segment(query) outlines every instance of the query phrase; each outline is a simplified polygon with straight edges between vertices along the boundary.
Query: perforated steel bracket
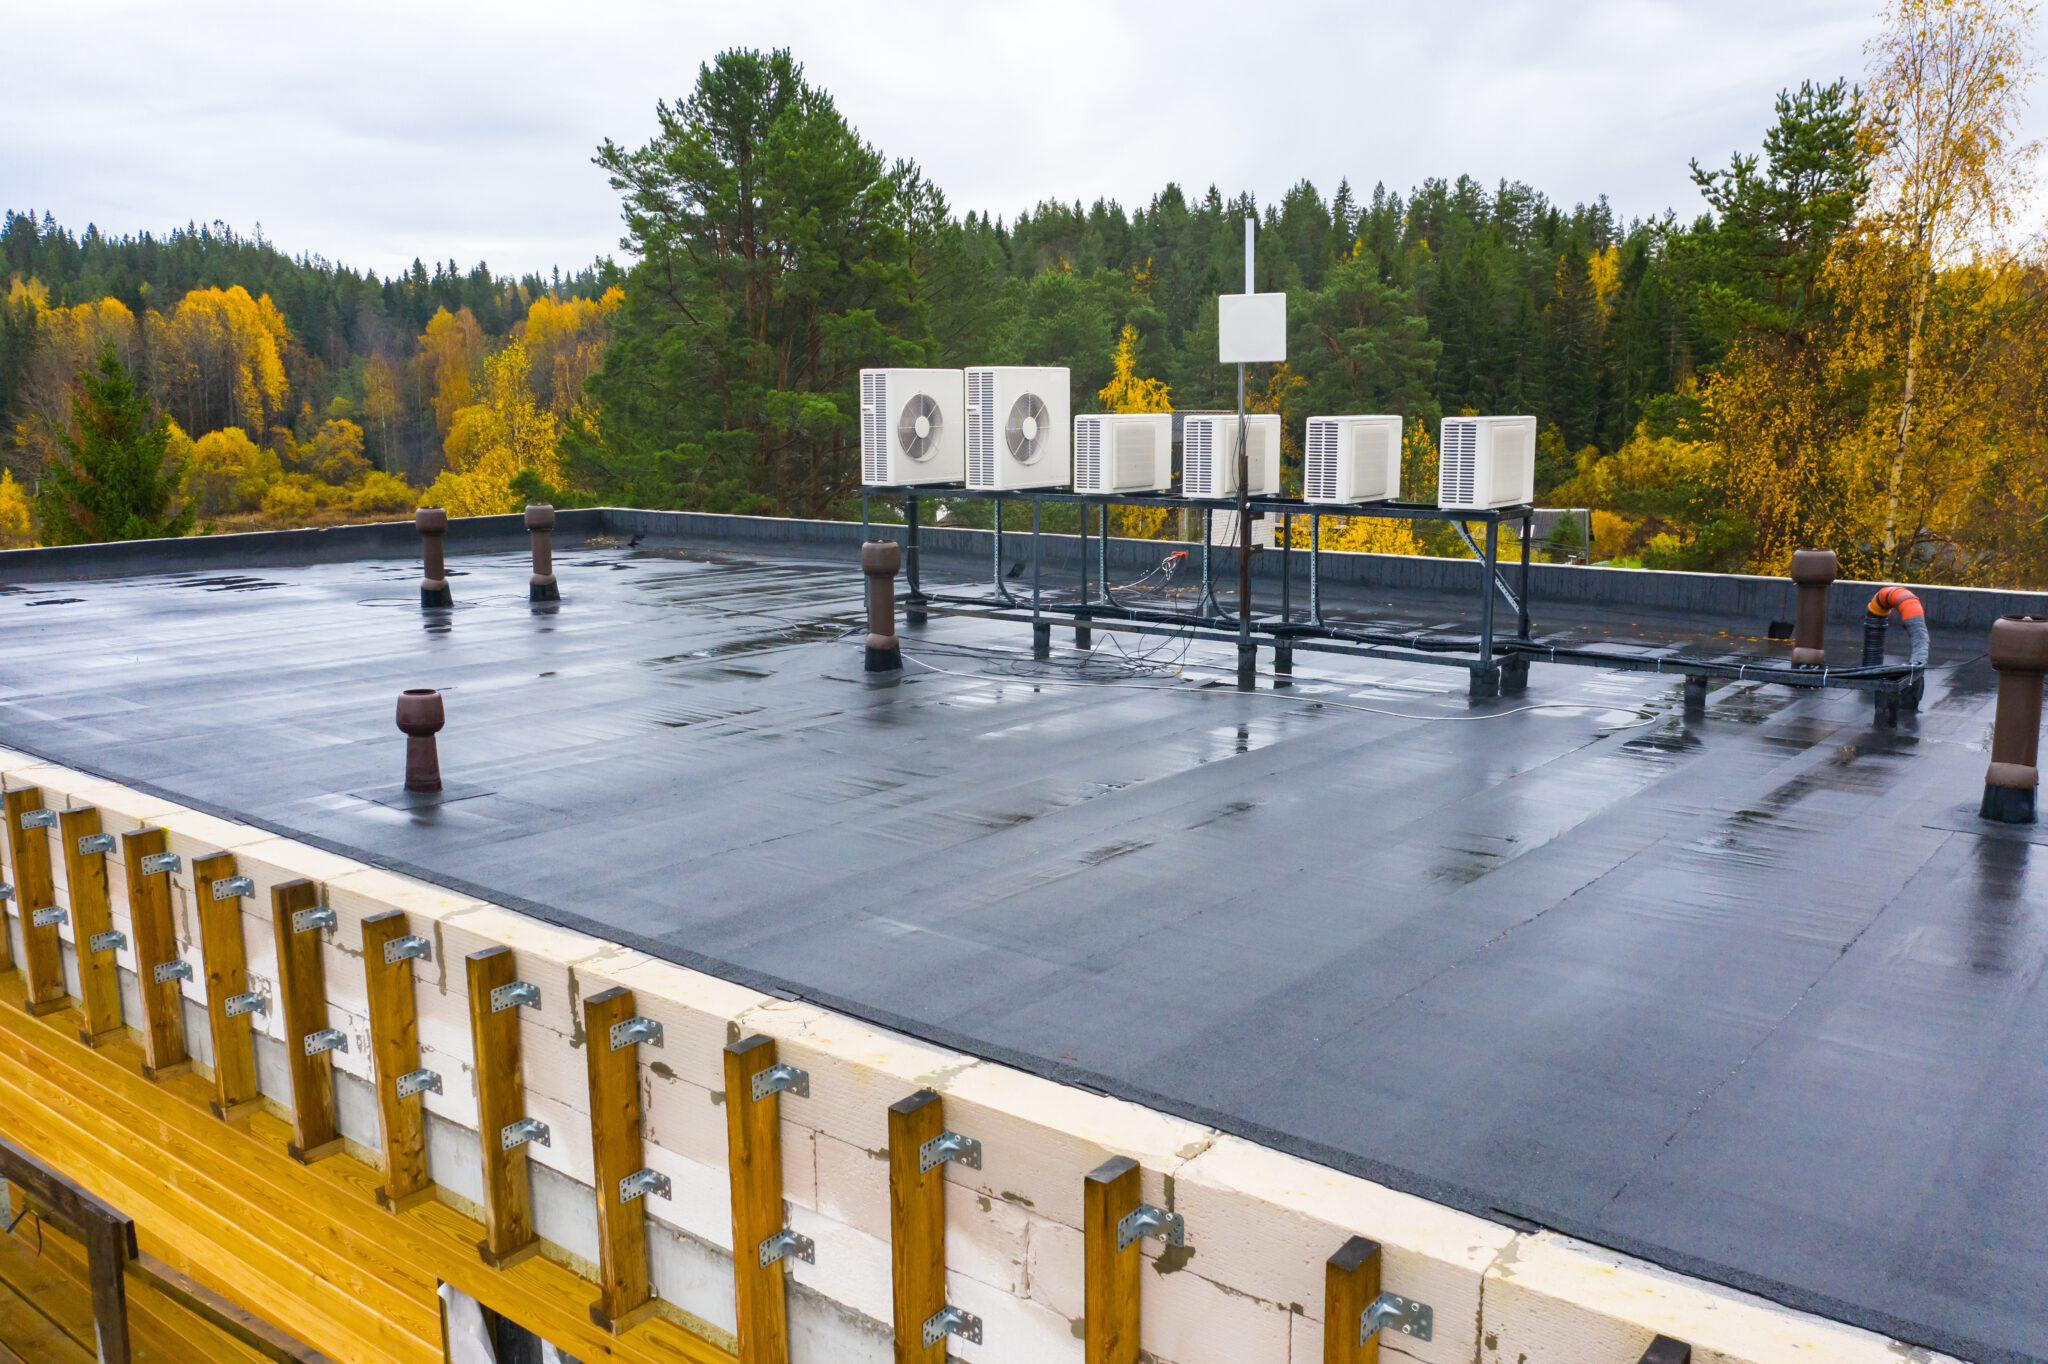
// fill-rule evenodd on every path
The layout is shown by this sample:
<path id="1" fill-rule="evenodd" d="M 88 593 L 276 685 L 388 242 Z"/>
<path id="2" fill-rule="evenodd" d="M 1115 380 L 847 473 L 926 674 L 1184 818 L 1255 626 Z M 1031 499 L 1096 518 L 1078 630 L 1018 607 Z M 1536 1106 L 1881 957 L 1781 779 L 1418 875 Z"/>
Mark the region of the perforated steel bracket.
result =
<path id="1" fill-rule="evenodd" d="M 115 846 L 115 836 L 107 832 L 79 836 L 76 843 L 78 856 L 86 856 L 111 852 Z"/>
<path id="2" fill-rule="evenodd" d="M 948 1130 L 922 1144 L 919 1149 L 920 1172 L 927 1172 L 950 1161 L 977 1170 L 982 1168 L 981 1142 Z"/>
<path id="3" fill-rule="evenodd" d="M 423 937 L 414 935 L 391 939 L 384 944 L 384 959 L 387 964 L 393 964 L 410 959 L 431 959 L 431 942 Z"/>
<path id="4" fill-rule="evenodd" d="M 815 1264 L 815 1245 L 812 1239 L 789 1229 L 784 1229 L 765 1239 L 759 1246 L 759 1265 L 764 1268 L 785 1257 L 792 1257 L 811 1264 Z"/>
<path id="5" fill-rule="evenodd" d="M 189 981 L 193 979 L 193 970 L 189 962 L 182 959 L 176 959 L 156 965 L 153 969 L 153 978 L 156 984 L 161 985 L 173 980 L 182 980 Z"/>
<path id="6" fill-rule="evenodd" d="M 509 984 L 493 988 L 490 995 L 490 1006 L 493 1013 L 523 1005 L 536 1008 L 540 1007 L 540 993 L 537 984 L 521 981 L 516 981 Z"/>
<path id="7" fill-rule="evenodd" d="M 54 827 L 57 821 L 56 812 L 48 807 L 21 812 L 20 827 L 25 830 Z"/>
<path id="8" fill-rule="evenodd" d="M 1155 1234 L 1172 1246 L 1185 1245 L 1184 1221 L 1181 1215 L 1147 1204 L 1140 1204 L 1137 1208 L 1120 1219 L 1117 1226 L 1119 1251 L 1125 1249 L 1143 1237 Z"/>
<path id="9" fill-rule="evenodd" d="M 156 875 L 182 870 L 182 860 L 180 854 L 171 852 L 144 855 L 140 860 L 140 870 L 143 875 Z"/>
<path id="10" fill-rule="evenodd" d="M 254 884 L 252 879 L 246 876 L 237 875 L 218 879 L 212 882 L 211 897 L 216 901 L 252 895 L 254 894 Z"/>
<path id="11" fill-rule="evenodd" d="M 333 930 L 338 929 L 338 919 L 334 909 L 325 905 L 294 912 L 291 921 L 293 933 L 302 933 L 324 929 Z"/>
<path id="12" fill-rule="evenodd" d="M 809 1077 L 807 1072 L 784 1063 L 778 1063 L 752 1075 L 751 1083 L 752 1099 L 758 1102 L 775 1093 L 789 1091 L 800 1097 L 809 1098 Z"/>
<path id="13" fill-rule="evenodd" d="M 399 1099 L 430 1090 L 438 1094 L 443 1092 L 441 1076 L 435 1072 L 422 1068 L 400 1075 L 395 1082 L 395 1092 Z"/>
<path id="14" fill-rule="evenodd" d="M 921 1330 L 923 1344 L 928 1350 L 949 1335 L 956 1335 L 972 1343 L 982 1344 L 982 1322 L 980 1318 L 960 1308 L 948 1305 L 925 1321 Z"/>
<path id="15" fill-rule="evenodd" d="M 330 1028 L 305 1035 L 303 1040 L 304 1054 L 310 1057 L 334 1050 L 348 1051 L 346 1034 L 342 1030 Z"/>
<path id="16" fill-rule="evenodd" d="M 38 928 L 61 925 L 67 918 L 66 911 L 60 907 L 51 906 L 33 910 L 30 914 L 31 925 Z"/>
<path id="17" fill-rule="evenodd" d="M 651 1169 L 643 1169 L 621 1179 L 619 1187 L 619 1199 L 622 1204 L 651 1193 L 665 1199 L 672 1198 L 671 1179 L 667 1176 Z"/>
<path id="18" fill-rule="evenodd" d="M 225 1014 L 229 1017 L 236 1017 L 250 1012 L 267 1011 L 268 999 L 266 995 L 253 991 L 227 997 L 223 1005 Z"/>
<path id="19" fill-rule="evenodd" d="M 13 887 L 10 885 L 0 884 L 0 900 L 5 900 L 12 899 L 14 895 Z"/>
<path id="20" fill-rule="evenodd" d="M 663 1029 L 659 1022 L 649 1018 L 637 1016 L 612 1025 L 609 1031 L 609 1043 L 611 1050 L 615 1051 L 642 1042 L 657 1047 L 663 1046 Z"/>
<path id="21" fill-rule="evenodd" d="M 524 1117 L 505 1126 L 501 1131 L 502 1149 L 509 1151 L 530 1141 L 548 1147 L 551 1143 L 550 1129 L 546 1123 L 531 1117 Z"/>
<path id="22" fill-rule="evenodd" d="M 127 945 L 126 936 L 117 931 L 108 931 L 91 935 L 88 940 L 88 950 L 96 953 L 120 949 Z"/>
<path id="23" fill-rule="evenodd" d="M 1365 1310 L 1361 1316 L 1360 1345 L 1370 1341 L 1381 1329 L 1391 1329 L 1416 1340 L 1429 1341 L 1433 1338 L 1433 1309 L 1428 1305 L 1383 1291 Z"/>

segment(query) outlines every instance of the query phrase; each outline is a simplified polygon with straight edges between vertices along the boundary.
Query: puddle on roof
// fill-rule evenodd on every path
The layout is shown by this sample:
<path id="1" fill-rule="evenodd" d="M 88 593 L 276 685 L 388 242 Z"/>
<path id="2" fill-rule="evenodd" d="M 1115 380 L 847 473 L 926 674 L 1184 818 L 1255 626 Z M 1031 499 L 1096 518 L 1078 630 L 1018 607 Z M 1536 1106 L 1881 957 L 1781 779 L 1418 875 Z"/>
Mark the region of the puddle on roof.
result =
<path id="1" fill-rule="evenodd" d="M 85 601 L 81 598 L 71 597 L 56 597 L 27 601 L 24 605 L 33 607 L 46 605 L 73 604 Z"/>
<path id="2" fill-rule="evenodd" d="M 283 583 L 249 576 L 228 574 L 207 577 L 176 579 L 172 585 L 182 587 L 195 587 L 210 591 L 258 591 L 284 587 Z"/>

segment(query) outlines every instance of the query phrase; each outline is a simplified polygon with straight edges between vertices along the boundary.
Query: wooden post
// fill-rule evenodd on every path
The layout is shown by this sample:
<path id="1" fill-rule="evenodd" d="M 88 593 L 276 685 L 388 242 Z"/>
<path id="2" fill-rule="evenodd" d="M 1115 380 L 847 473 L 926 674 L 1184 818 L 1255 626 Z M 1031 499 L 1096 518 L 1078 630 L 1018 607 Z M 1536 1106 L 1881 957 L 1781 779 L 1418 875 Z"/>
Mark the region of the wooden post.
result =
<path id="1" fill-rule="evenodd" d="M 1657 1335 L 1642 1357 L 1639 1364 L 1691 1364 L 1692 1354 L 1690 1345 L 1666 1336 Z"/>
<path id="2" fill-rule="evenodd" d="M 40 787 L 30 786 L 4 792 L 4 807 L 16 909 L 20 919 L 27 988 L 26 1009 L 33 1015 L 44 1015 L 65 1007 L 67 1000 L 61 957 L 61 943 L 57 919 L 51 915 L 39 926 L 35 921 L 39 913 L 55 908 L 55 898 L 48 837 L 42 826 L 23 828 L 23 818 L 43 809 Z"/>
<path id="3" fill-rule="evenodd" d="M 600 1253 L 600 1300 L 589 1309 L 594 1324 L 613 1334 L 621 1334 L 653 1313 L 645 1229 L 645 1195 L 622 1199 L 621 1182 L 643 1168 L 642 1111 L 635 1044 L 612 1045 L 611 1029 L 635 1017 L 632 991 L 614 987 L 583 1000 Z"/>
<path id="4" fill-rule="evenodd" d="M 404 955 L 404 940 L 411 938 L 405 913 L 391 910 L 362 920 L 363 962 L 367 987 L 370 1041 L 383 1146 L 384 1184 L 378 1195 L 379 1204 L 396 1212 L 405 1212 L 433 1199 L 434 1192 L 426 1164 L 424 1093 L 398 1094 L 399 1081 L 420 1071 L 412 957 Z"/>
<path id="5" fill-rule="evenodd" d="M 529 1258 L 540 1249 L 531 1218 L 527 1142 L 506 1149 L 504 1132 L 525 1117 L 519 1006 L 514 1002 L 493 1000 L 493 992 L 517 984 L 517 965 L 509 947 L 495 946 L 468 955 L 466 963 L 482 1159 L 486 1237 L 477 1247 L 485 1264 L 504 1270 Z"/>
<path id="6" fill-rule="evenodd" d="M 297 917 L 318 910 L 318 886 L 308 879 L 293 879 L 271 887 L 271 906 L 279 976 L 281 1026 L 293 1098 L 293 1135 L 286 1152 L 301 1163 L 310 1163 L 340 1153 L 345 1146 L 338 1132 L 332 1070 L 332 1047 L 308 1053 L 308 1039 L 328 1031 L 330 1026 L 324 982 L 323 935 L 320 923 L 302 923 Z"/>
<path id="7" fill-rule="evenodd" d="M 129 1364 L 131 1357 L 124 1273 L 138 1253 L 134 1222 L 11 1143 L 0 1139 L 0 1171 L 14 1192 L 83 1244 L 86 1251 L 93 1320 L 97 1339 L 99 1364 Z M 0 1347 L 0 1358 L 8 1357 Z"/>
<path id="8" fill-rule="evenodd" d="M 110 904 L 106 857 L 113 841 L 103 833 L 98 808 L 89 806 L 59 812 L 58 825 L 65 864 L 84 1019 L 80 1040 L 90 1047 L 124 1034 Z"/>
<path id="9" fill-rule="evenodd" d="M 142 860 L 166 853 L 167 836 L 162 828 L 143 828 L 121 836 L 135 954 L 137 983 L 143 1019 L 144 1075 L 154 1081 L 189 1072 L 192 1064 L 186 1048 L 182 991 L 177 977 L 158 982 L 155 968 L 178 958 L 170 901 L 170 874 L 168 869 L 145 875 Z"/>
<path id="10" fill-rule="evenodd" d="M 224 883 L 237 875 L 233 853 L 221 853 L 195 860 L 193 868 L 196 908 L 205 973 L 207 1009 L 213 1049 L 216 1095 L 210 1106 L 216 1116 L 232 1122 L 261 1108 L 256 1076 L 250 1013 L 229 1013 L 229 1002 L 248 992 L 240 894 Z"/>
<path id="11" fill-rule="evenodd" d="M 1086 1175 L 1084 1187 L 1084 1364 L 1137 1364 L 1139 1356 L 1139 1302 L 1140 1243 L 1134 1239 L 1128 1247 L 1118 1250 L 1118 1223 L 1140 1206 L 1141 1180 L 1139 1164 L 1125 1157 L 1114 1157 Z"/>
<path id="12" fill-rule="evenodd" d="M 784 1259 L 762 1267 L 758 1258 L 763 1242 L 781 1232 L 785 1226 L 780 1142 L 779 1093 L 756 1100 L 752 1097 L 753 1076 L 776 1065 L 775 1039 L 755 1034 L 725 1047 L 724 1057 L 729 1164 L 734 1230 L 736 1316 L 740 1364 L 785 1364 L 788 1354 Z"/>
<path id="13" fill-rule="evenodd" d="M 894 1364 L 946 1364 L 947 1351 L 945 1338 L 927 1347 L 922 1340 L 922 1324 L 946 1306 L 945 1253 L 944 1165 L 921 1170 L 920 1149 L 944 1131 L 942 1099 L 937 1093 L 926 1088 L 892 1105 L 888 1113 L 894 1337 Z"/>
<path id="14" fill-rule="evenodd" d="M 1377 1332 L 1371 1340 L 1360 1344 L 1363 1314 L 1381 1293 L 1382 1250 L 1379 1243 L 1354 1235 L 1326 1263 L 1326 1281 L 1323 1364 L 1379 1364 L 1379 1341 Z"/>

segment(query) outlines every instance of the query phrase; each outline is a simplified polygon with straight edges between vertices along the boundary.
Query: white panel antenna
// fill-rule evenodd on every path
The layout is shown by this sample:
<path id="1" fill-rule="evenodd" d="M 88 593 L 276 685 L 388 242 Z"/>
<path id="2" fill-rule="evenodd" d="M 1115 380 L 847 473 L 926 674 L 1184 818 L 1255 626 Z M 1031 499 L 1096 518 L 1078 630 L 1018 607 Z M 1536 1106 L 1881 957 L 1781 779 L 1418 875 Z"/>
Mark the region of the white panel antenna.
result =
<path id="1" fill-rule="evenodd" d="M 963 371 L 956 369 L 863 369 L 860 376 L 862 469 L 864 485 L 875 487 L 913 486 L 958 483 L 964 478 L 966 409 Z"/>
<path id="2" fill-rule="evenodd" d="M 1167 491 L 1172 483 L 1172 415 L 1168 413 L 1135 413 L 1127 414 L 1084 414 L 1073 419 L 1074 491 L 1095 494 Z"/>
<path id="3" fill-rule="evenodd" d="M 1449 510 L 1478 510 L 1533 504 L 1534 463 L 1536 424 L 1534 416 L 1443 418 L 1440 430 L 1439 508 Z"/>
<path id="4" fill-rule="evenodd" d="M 1071 476 L 1071 384 L 1069 370 L 1063 367 L 977 367 L 965 371 L 967 423 L 966 434 L 966 482 L 971 489 L 1011 490 L 1068 486 Z"/>
<path id="5" fill-rule="evenodd" d="M 1304 454 L 1304 496 L 1311 503 L 1351 504 L 1399 499 L 1402 444 L 1402 419 L 1397 416 L 1373 415 L 1369 416 L 1324 416 L 1308 418 Z"/>

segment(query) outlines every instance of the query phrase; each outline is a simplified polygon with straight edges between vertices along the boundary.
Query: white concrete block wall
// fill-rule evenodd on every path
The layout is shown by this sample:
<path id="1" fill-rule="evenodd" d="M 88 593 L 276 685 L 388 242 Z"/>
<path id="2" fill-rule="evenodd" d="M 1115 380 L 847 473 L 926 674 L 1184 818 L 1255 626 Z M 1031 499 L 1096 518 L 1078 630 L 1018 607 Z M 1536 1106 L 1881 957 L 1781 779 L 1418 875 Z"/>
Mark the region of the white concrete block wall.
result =
<path id="1" fill-rule="evenodd" d="M 1386 1354 L 1438 1364 L 1632 1364 L 1657 1332 L 1689 1341 L 1702 1364 L 1861 1364 L 1937 1357 L 1549 1233 L 1526 1234 L 1117 1099 L 1073 1089 L 803 1004 L 771 996 L 374 867 L 1 750 L 8 785 L 39 784 L 52 808 L 96 804 L 109 833 L 159 823 L 185 865 L 172 879 L 177 936 L 198 971 L 190 866 L 199 857 L 230 850 L 257 891 L 243 903 L 251 987 L 277 995 L 270 887 L 300 877 L 315 881 L 339 922 L 323 935 L 330 1022 L 350 1035 L 348 1051 L 334 1054 L 341 1131 L 365 1153 L 378 1151 L 362 968 L 362 919 L 397 908 L 435 949 L 414 971 L 423 1065 L 442 1073 L 443 1093 L 428 1096 L 430 1174 L 460 1203 L 481 1199 L 465 957 L 486 947 L 511 947 L 518 977 L 540 987 L 540 1007 L 519 1010 L 527 1112 L 550 1125 L 551 1145 L 530 1147 L 535 1225 L 555 1256 L 588 1271 L 597 1254 L 581 1000 L 614 985 L 633 990 L 636 1011 L 663 1024 L 663 1045 L 638 1047 L 646 1164 L 671 1177 L 673 1197 L 650 1200 L 650 1267 L 659 1298 L 728 1347 L 734 1329 L 723 1046 L 753 1032 L 776 1038 L 778 1059 L 809 1072 L 810 1096 L 781 1096 L 785 1199 L 791 1226 L 816 1240 L 817 1263 L 791 1265 L 791 1357 L 803 1364 L 884 1364 L 891 1357 L 887 1107 L 925 1086 L 944 1095 L 946 1125 L 983 1142 L 983 1169 L 946 1166 L 948 1299 L 984 1318 L 984 1344 L 954 1341 L 951 1353 L 968 1364 L 1064 1364 L 1082 1359 L 1083 1176 L 1113 1155 L 1140 1162 L 1142 1197 L 1186 1217 L 1187 1248 L 1167 1254 L 1148 1240 L 1140 1280 L 1143 1350 L 1160 1364 L 1314 1364 L 1322 1358 L 1324 1261 L 1354 1233 L 1383 1244 L 1385 1287 L 1435 1308 L 1434 1340 L 1390 1342 Z M 259 1073 L 265 1095 L 288 1107 L 279 1008 L 257 1017 Z M 202 971 L 187 991 L 187 1032 L 195 1058 L 208 1062 Z M 108 858 L 115 926 L 129 931 L 125 877 L 118 853 Z M 136 1010 L 133 949 L 122 951 L 124 1010 Z"/>

